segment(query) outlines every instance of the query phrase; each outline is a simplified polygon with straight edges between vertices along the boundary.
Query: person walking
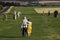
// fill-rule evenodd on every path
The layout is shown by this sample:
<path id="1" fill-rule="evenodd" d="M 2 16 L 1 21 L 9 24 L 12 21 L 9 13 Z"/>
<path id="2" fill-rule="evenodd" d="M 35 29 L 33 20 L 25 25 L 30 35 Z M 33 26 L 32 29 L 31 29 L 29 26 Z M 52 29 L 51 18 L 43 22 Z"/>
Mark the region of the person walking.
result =
<path id="1" fill-rule="evenodd" d="M 27 36 L 30 37 L 32 32 L 32 23 L 28 18 L 27 27 Z"/>
<path id="2" fill-rule="evenodd" d="M 22 36 L 25 37 L 27 34 L 27 23 L 28 21 L 26 17 L 24 17 L 22 21 L 21 28 L 22 32 Z"/>

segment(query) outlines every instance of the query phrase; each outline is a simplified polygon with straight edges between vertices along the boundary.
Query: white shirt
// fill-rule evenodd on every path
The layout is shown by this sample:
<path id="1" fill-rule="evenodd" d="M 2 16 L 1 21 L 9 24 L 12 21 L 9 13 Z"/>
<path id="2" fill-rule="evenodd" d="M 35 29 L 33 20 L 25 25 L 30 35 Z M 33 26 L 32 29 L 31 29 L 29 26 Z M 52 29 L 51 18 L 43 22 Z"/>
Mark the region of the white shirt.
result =
<path id="1" fill-rule="evenodd" d="M 28 26 L 26 25 L 28 21 L 25 17 L 22 22 L 21 28 L 26 28 Z"/>

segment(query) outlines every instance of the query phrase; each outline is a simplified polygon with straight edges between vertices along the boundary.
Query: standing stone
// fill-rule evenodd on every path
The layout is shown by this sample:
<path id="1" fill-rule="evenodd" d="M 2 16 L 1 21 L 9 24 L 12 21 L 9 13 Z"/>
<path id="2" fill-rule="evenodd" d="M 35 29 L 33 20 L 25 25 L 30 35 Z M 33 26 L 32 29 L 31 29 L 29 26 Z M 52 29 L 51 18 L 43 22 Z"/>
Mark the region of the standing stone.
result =
<path id="1" fill-rule="evenodd" d="M 50 16 L 50 11 L 48 11 L 48 16 Z"/>
<path id="2" fill-rule="evenodd" d="M 58 17 L 58 11 L 56 9 L 54 12 L 54 16 L 55 18 Z"/>
<path id="3" fill-rule="evenodd" d="M 17 15 L 18 19 L 20 16 L 21 12 L 18 12 Z"/>
<path id="4" fill-rule="evenodd" d="M 14 11 L 13 18 L 15 21 L 17 18 L 17 16 L 16 11 Z"/>

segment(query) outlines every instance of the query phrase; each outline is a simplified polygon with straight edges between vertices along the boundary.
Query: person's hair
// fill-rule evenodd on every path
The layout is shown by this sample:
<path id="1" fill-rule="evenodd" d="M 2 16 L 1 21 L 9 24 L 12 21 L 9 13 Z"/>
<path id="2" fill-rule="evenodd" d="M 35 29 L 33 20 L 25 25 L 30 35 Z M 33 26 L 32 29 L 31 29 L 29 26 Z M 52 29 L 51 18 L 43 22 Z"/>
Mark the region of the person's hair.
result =
<path id="1" fill-rule="evenodd" d="M 23 19 L 26 19 L 26 16 L 24 16 Z"/>
<path id="2" fill-rule="evenodd" d="M 27 20 L 30 21 L 30 19 Z"/>

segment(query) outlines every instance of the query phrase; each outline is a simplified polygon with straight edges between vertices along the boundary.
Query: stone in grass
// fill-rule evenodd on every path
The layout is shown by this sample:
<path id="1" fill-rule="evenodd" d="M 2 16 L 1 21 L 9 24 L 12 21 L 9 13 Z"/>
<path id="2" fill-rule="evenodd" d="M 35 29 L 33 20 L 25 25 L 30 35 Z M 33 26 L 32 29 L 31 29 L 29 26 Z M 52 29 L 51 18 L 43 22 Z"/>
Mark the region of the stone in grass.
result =
<path id="1" fill-rule="evenodd" d="M 48 16 L 50 16 L 50 11 L 48 11 Z"/>
<path id="2" fill-rule="evenodd" d="M 17 15 L 18 19 L 20 17 L 21 13 L 22 12 L 18 12 Z"/>
<path id="3" fill-rule="evenodd" d="M 16 20 L 17 19 L 17 15 L 15 10 L 13 14 L 13 19 Z"/>
<path id="4" fill-rule="evenodd" d="M 54 12 L 54 17 L 57 18 L 58 16 L 58 11 L 56 9 Z"/>

